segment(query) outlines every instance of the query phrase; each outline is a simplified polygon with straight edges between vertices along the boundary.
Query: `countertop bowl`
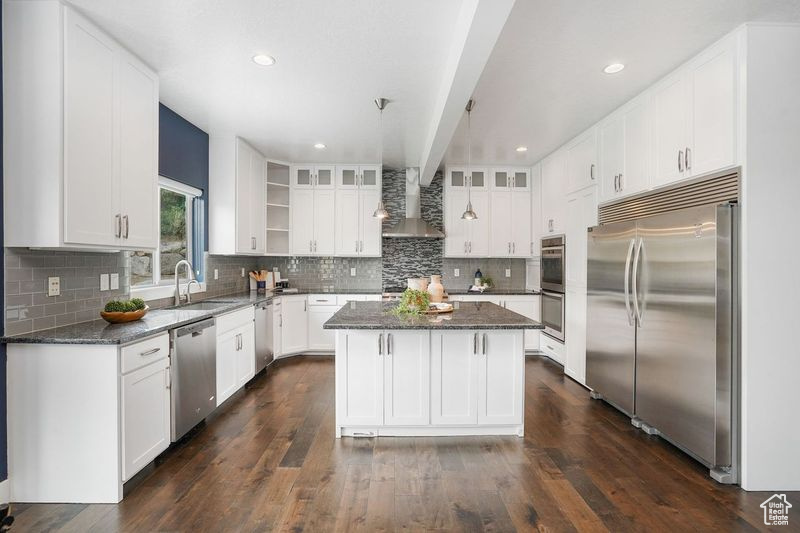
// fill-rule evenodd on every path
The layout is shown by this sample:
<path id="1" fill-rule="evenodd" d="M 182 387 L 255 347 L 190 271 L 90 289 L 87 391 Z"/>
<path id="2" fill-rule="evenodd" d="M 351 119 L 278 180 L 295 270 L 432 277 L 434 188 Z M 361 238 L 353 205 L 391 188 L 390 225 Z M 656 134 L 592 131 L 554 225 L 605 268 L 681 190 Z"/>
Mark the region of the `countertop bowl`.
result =
<path id="1" fill-rule="evenodd" d="M 112 324 L 125 323 L 138 320 L 145 316 L 149 310 L 149 306 L 145 306 L 144 309 L 128 312 L 111 312 L 101 311 L 100 314 L 103 319 Z"/>

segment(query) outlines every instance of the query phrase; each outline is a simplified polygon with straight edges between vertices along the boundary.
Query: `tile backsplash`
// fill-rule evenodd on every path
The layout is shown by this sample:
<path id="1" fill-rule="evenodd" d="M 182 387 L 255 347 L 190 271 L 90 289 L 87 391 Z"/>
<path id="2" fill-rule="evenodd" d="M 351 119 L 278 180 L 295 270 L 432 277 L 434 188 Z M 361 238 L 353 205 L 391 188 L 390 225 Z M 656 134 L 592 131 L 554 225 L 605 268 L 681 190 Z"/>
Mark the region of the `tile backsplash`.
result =
<path id="1" fill-rule="evenodd" d="M 31 250 L 24 248 L 5 248 L 5 255 L 5 335 L 12 335 L 97 319 L 100 311 L 108 300 L 125 297 L 129 294 L 129 270 L 127 254 L 123 252 L 103 253 Z M 120 286 L 118 290 L 100 291 L 100 274 L 118 273 Z M 47 297 L 47 277 L 60 276 L 60 296 Z"/>
<path id="2" fill-rule="evenodd" d="M 451 288 L 468 289 L 474 280 L 474 275 L 479 268 L 484 277 L 491 277 L 494 288 L 503 289 L 525 289 L 526 283 L 526 259 L 502 259 L 498 258 L 486 259 L 471 259 L 443 259 L 443 273 L 442 282 L 446 289 Z M 505 269 L 510 269 L 511 277 L 505 277 Z M 459 269 L 459 277 L 454 276 L 454 269 Z"/>
<path id="3" fill-rule="evenodd" d="M 349 289 L 357 289 L 381 291 L 382 267 L 382 258 L 306 257 L 267 257 L 258 259 L 259 268 L 271 271 L 277 268 L 283 279 L 289 279 L 290 286 L 312 290 Z M 355 276 L 351 276 L 351 268 L 355 269 Z"/>

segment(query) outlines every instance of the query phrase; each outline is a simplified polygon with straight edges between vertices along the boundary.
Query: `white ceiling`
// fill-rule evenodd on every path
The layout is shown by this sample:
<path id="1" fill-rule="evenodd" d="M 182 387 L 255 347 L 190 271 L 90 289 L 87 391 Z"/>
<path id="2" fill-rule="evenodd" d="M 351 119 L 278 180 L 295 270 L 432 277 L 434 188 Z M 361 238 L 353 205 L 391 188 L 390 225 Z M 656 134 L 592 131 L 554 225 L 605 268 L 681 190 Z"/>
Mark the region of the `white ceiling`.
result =
<path id="1" fill-rule="evenodd" d="M 244 137 L 269 157 L 294 162 L 378 162 L 378 111 L 372 100 L 380 95 L 391 101 L 384 112 L 384 161 L 388 166 L 418 165 L 431 122 L 456 19 L 463 0 L 230 0 L 223 2 L 216 0 L 70 0 L 78 8 L 159 72 L 161 102 L 209 133 L 233 133 Z M 273 67 L 257 67 L 249 58 L 258 52 L 273 55 L 278 61 Z M 327 144 L 326 151 L 312 148 L 317 141 Z"/>
<path id="2" fill-rule="evenodd" d="M 686 60 L 745 21 L 800 21 L 800 0 L 583 0 L 579 1 L 517 0 L 474 92 L 475 107 L 472 113 L 472 164 L 533 164 L 640 92 Z M 461 164 L 466 161 L 466 119 L 462 118 L 445 156 L 446 163 Z M 603 67 L 612 62 L 623 62 L 627 67 L 620 73 L 612 76 L 602 73 Z M 528 146 L 528 152 L 521 154 L 514 151 L 520 145 Z"/>

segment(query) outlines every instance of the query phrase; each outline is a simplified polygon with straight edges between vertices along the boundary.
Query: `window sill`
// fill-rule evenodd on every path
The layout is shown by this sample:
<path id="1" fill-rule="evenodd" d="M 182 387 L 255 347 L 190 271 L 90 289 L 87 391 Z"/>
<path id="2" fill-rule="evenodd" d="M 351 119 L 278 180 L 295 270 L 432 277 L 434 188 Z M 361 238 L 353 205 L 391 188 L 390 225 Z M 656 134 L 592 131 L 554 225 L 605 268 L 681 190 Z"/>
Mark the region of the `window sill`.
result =
<path id="1" fill-rule="evenodd" d="M 175 291 L 174 284 L 167 284 L 163 285 L 139 287 L 131 288 L 131 297 L 140 298 L 147 301 L 173 297 Z M 199 285 L 192 284 L 191 294 L 201 293 L 206 291 L 206 283 L 204 282 Z M 187 283 L 180 283 L 181 294 L 185 294 Z"/>

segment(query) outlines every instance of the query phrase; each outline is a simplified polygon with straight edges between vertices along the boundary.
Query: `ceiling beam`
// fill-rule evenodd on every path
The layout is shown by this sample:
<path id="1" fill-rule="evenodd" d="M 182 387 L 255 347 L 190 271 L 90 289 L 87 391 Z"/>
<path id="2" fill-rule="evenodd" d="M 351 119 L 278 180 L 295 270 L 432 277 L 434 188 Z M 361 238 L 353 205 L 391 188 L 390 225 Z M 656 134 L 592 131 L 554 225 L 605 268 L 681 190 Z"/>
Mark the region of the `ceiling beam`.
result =
<path id="1" fill-rule="evenodd" d="M 515 0 L 465 0 L 456 21 L 454 35 L 444 71 L 420 163 L 420 183 L 424 186 L 429 185 L 442 160 L 467 104 L 486 64 L 514 4 Z"/>

